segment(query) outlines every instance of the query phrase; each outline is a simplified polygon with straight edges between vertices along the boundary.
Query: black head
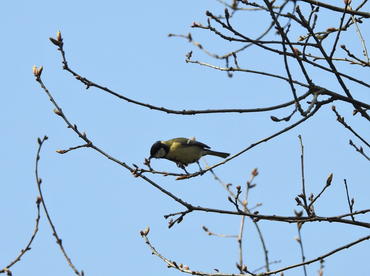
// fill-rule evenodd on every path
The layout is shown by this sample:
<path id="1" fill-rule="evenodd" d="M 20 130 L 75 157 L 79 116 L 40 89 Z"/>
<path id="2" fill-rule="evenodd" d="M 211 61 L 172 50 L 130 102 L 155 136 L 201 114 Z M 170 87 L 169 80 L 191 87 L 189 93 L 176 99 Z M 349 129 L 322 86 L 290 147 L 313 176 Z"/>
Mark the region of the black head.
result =
<path id="1" fill-rule="evenodd" d="M 156 141 L 152 146 L 150 152 L 150 159 L 153 158 L 163 158 L 166 156 L 169 149 L 168 146 L 167 146 L 160 141 Z"/>

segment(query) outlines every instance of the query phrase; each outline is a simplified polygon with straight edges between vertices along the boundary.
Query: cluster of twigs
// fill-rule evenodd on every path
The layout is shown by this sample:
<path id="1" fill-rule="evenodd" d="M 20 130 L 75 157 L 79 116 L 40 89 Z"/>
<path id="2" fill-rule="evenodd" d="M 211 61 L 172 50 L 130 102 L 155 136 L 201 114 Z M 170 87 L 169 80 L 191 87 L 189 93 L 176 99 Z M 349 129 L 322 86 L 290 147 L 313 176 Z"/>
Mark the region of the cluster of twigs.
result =
<path id="1" fill-rule="evenodd" d="M 314 211 L 314 204 L 324 192 L 331 184 L 334 174 L 330 174 L 323 188 L 315 198 L 312 193 L 308 198 L 306 195 L 306 190 L 304 178 L 304 155 L 302 139 L 300 136 L 299 138 L 301 142 L 302 186 L 302 193 L 296 198 L 297 204 L 303 208 L 300 212 L 295 211 L 295 217 L 279 217 L 278 221 L 290 222 L 291 223 L 296 222 L 298 229 L 298 237 L 295 237 L 301 248 L 302 262 L 298 263 L 274 270 L 270 270 L 269 264 L 277 262 L 270 262 L 268 256 L 268 252 L 261 232 L 258 225 L 258 221 L 263 217 L 265 219 L 274 220 L 274 216 L 267 217 L 258 215 L 258 211 L 251 213 L 253 208 L 249 209 L 247 206 L 248 202 L 247 197 L 250 189 L 256 187 L 252 182 L 254 177 L 258 175 L 257 169 L 254 169 L 251 174 L 250 179 L 246 184 L 246 189 L 243 200 L 239 199 L 242 192 L 241 186 L 236 186 L 236 194 L 230 189 L 231 184 L 225 185 L 212 170 L 212 173 L 217 181 L 218 180 L 230 194 L 229 200 L 235 207 L 237 213 L 232 212 L 227 214 L 237 214 L 242 215 L 240 228 L 238 235 L 232 235 L 228 236 L 211 232 L 207 227 L 203 226 L 203 230 L 208 234 L 224 238 L 226 237 L 237 238 L 239 246 L 239 261 L 236 265 L 240 274 L 223 273 L 216 269 L 216 273 L 212 273 L 192 270 L 186 265 L 184 265 L 180 262 L 172 261 L 161 254 L 153 247 L 148 238 L 149 231 L 149 227 L 144 231 L 139 232 L 152 251 L 152 253 L 160 258 L 166 263 L 168 268 L 173 268 L 182 272 L 194 275 L 199 275 L 216 276 L 223 275 L 227 276 L 236 275 L 242 275 L 246 273 L 250 275 L 259 276 L 274 275 L 298 267 L 303 267 L 304 271 L 304 275 L 307 275 L 305 266 L 316 262 L 320 262 L 319 275 L 322 275 L 324 259 L 345 249 L 347 249 L 357 244 L 370 239 L 370 234 L 350 243 L 344 245 L 310 260 L 306 260 L 304 253 L 304 248 L 302 240 L 301 230 L 304 223 L 316 221 L 326 221 L 348 223 L 368 228 L 370 228 L 370 223 L 356 222 L 354 217 L 356 213 L 369 213 L 370 209 L 357 212 L 353 212 L 354 199 L 349 200 L 349 194 L 346 179 L 345 183 L 350 213 L 345 215 L 328 218 L 318 217 Z M 245 264 L 243 264 L 242 251 L 242 244 L 243 230 L 245 222 L 245 217 L 251 218 L 257 230 L 263 249 L 266 264 L 264 265 L 265 272 L 260 273 L 250 272 Z M 188 212 L 181 212 L 167 215 L 166 218 L 171 216 L 180 215 L 181 220 Z M 223 214 L 222 210 L 216 210 L 199 208 L 196 210 L 201 210 L 209 212 L 215 211 Z M 344 220 L 341 218 L 350 216 L 352 220 Z M 307 217 L 303 217 L 303 209 L 307 213 Z M 259 204 L 255 207 L 261 206 Z"/>

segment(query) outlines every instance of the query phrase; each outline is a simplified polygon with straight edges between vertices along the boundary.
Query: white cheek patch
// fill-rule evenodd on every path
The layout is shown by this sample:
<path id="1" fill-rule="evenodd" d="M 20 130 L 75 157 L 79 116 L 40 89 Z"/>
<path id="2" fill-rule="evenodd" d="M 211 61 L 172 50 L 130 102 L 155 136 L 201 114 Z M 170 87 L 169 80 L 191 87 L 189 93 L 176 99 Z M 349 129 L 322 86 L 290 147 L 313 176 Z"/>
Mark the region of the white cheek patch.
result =
<path id="1" fill-rule="evenodd" d="M 166 151 L 162 148 L 161 148 L 155 153 L 154 157 L 157 158 L 162 158 L 166 155 Z"/>

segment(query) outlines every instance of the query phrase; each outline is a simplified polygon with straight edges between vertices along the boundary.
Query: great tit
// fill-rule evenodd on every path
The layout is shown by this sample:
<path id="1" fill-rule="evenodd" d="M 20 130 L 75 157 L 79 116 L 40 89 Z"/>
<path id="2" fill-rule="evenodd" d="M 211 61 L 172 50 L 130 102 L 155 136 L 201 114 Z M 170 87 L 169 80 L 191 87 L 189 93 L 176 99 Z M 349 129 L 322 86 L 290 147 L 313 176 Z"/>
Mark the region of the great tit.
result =
<path id="1" fill-rule="evenodd" d="M 202 156 L 209 155 L 217 156 L 222 158 L 226 158 L 231 154 L 227 153 L 214 151 L 211 151 L 209 146 L 200 142 L 193 140 L 185 138 L 175 138 L 167 141 L 158 141 L 153 144 L 150 151 L 150 155 L 149 160 L 153 158 L 164 158 L 175 162 L 178 166 L 182 168 L 187 172 L 184 166 L 186 166 L 191 163 L 197 163 L 202 171 L 198 161 Z"/>

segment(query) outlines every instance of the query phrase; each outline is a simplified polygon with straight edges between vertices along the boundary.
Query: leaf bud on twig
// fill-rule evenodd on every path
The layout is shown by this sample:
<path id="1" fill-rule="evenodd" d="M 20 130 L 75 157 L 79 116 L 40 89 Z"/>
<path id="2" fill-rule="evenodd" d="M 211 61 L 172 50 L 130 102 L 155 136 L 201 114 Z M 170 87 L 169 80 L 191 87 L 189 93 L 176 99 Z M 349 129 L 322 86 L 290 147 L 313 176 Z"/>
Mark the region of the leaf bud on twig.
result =
<path id="1" fill-rule="evenodd" d="M 274 116 L 270 116 L 271 120 L 273 120 L 275 122 L 279 122 L 279 119 L 278 118 Z"/>
<path id="2" fill-rule="evenodd" d="M 297 197 L 295 199 L 297 203 L 297 205 L 302 205 L 302 204 L 301 200 Z"/>
<path id="3" fill-rule="evenodd" d="M 51 37 L 49 37 L 49 39 L 54 45 L 59 46 L 60 46 L 60 42 L 57 42 L 59 41 Z"/>
<path id="4" fill-rule="evenodd" d="M 299 49 L 295 48 L 296 47 L 293 47 L 294 53 L 298 55 L 301 55 L 302 54 Z"/>
<path id="5" fill-rule="evenodd" d="M 207 16 L 212 17 L 213 17 L 213 14 L 207 10 L 206 13 Z"/>
<path id="6" fill-rule="evenodd" d="M 62 39 L 60 30 L 58 30 L 57 33 L 57 40 L 60 42 L 62 42 Z"/>
<path id="7" fill-rule="evenodd" d="M 37 76 L 37 67 L 35 64 L 33 67 L 33 72 L 34 76 Z"/>
<path id="8" fill-rule="evenodd" d="M 232 197 L 228 196 L 228 200 L 232 203 L 234 203 L 231 198 Z"/>
<path id="9" fill-rule="evenodd" d="M 331 27 L 326 30 L 328 32 L 333 32 L 337 30 L 333 27 Z"/>
<path id="10" fill-rule="evenodd" d="M 230 15 L 227 8 L 225 8 L 225 18 L 228 20 L 230 16 Z"/>
<path id="11" fill-rule="evenodd" d="M 36 75 L 41 76 L 41 74 L 43 70 L 43 66 L 40 66 L 39 71 L 38 69 L 38 74 Z"/>
<path id="12" fill-rule="evenodd" d="M 333 173 L 331 173 L 327 179 L 326 184 L 326 186 L 330 186 L 332 181 L 333 175 Z"/>
<path id="13" fill-rule="evenodd" d="M 53 109 L 54 113 L 58 115 L 59 116 L 63 116 L 63 115 L 59 110 Z"/>
<path id="14" fill-rule="evenodd" d="M 253 177 L 254 176 L 257 176 L 258 175 L 258 171 L 257 168 L 254 168 L 252 172 Z"/>

